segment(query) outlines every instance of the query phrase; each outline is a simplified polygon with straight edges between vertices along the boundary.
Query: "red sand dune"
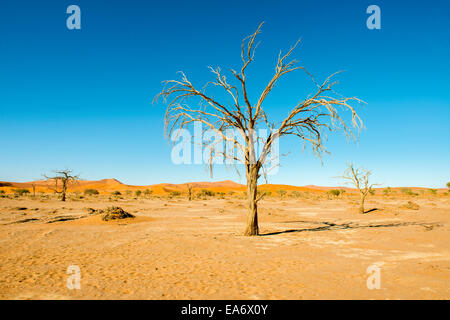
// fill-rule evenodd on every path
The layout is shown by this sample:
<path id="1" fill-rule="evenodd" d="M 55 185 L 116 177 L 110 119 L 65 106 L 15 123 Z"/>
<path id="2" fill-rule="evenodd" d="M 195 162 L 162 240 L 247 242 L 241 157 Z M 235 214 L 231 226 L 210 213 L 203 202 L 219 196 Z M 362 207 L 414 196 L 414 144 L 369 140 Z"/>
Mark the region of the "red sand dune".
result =
<path id="1" fill-rule="evenodd" d="M 95 181 L 82 180 L 70 183 L 68 188 L 68 192 L 82 192 L 86 189 L 94 189 L 98 190 L 100 194 L 108 194 L 114 191 L 124 191 L 128 190 L 133 191 L 139 190 L 143 191 L 147 189 L 152 191 L 153 194 L 166 194 L 175 191 L 183 192 L 187 190 L 189 184 L 194 190 L 207 189 L 216 192 L 230 192 L 228 191 L 243 192 L 246 190 L 246 185 L 229 180 L 214 182 L 192 182 L 180 184 L 163 183 L 159 184 L 140 186 L 128 185 L 121 182 L 116 179 L 104 179 Z M 18 188 L 24 188 L 33 191 L 33 184 L 36 192 L 52 193 L 55 186 L 54 180 L 39 180 L 25 183 L 0 181 L 0 190 L 4 190 L 7 193 L 11 193 Z M 259 187 L 260 190 L 268 190 L 273 193 L 278 190 L 312 192 L 326 192 L 333 189 L 342 189 L 348 192 L 355 192 L 355 188 L 343 187 L 328 187 L 311 185 L 301 186 L 297 186 L 278 184 L 261 184 Z M 428 188 L 408 187 L 411 191 L 416 192 L 423 190 L 428 190 Z M 407 187 L 390 188 L 394 191 L 398 191 Z M 438 191 L 446 191 L 446 189 L 442 188 Z M 385 189 L 383 187 L 375 189 Z"/>

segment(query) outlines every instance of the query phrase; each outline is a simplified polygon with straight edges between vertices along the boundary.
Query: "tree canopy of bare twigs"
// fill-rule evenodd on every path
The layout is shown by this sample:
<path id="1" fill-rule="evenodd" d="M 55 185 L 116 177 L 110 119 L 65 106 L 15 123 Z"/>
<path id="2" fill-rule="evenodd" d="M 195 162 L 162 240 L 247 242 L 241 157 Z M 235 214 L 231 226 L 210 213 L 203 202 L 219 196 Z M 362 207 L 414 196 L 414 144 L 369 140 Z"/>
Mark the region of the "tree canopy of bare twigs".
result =
<path id="1" fill-rule="evenodd" d="M 347 184 L 350 184 L 357 188 L 360 194 L 360 203 L 359 212 L 363 215 L 365 212 L 364 207 L 364 203 L 366 196 L 373 191 L 372 187 L 378 184 L 370 184 L 369 178 L 372 173 L 371 171 L 361 168 L 355 168 L 353 164 L 350 163 L 344 173 L 341 177 Z"/>
<path id="2" fill-rule="evenodd" d="M 266 175 L 268 158 L 279 156 L 272 153 L 274 141 L 283 136 L 293 136 L 298 138 L 305 144 L 310 144 L 319 158 L 324 150 L 325 130 L 329 131 L 342 130 L 349 137 L 356 139 L 357 133 L 362 126 L 362 122 L 352 104 L 363 102 L 355 97 L 343 97 L 333 89 L 338 82 L 334 78 L 339 72 L 332 74 L 322 82 L 317 82 L 313 75 L 302 66 L 298 65 L 298 61 L 289 58 L 300 41 L 298 41 L 284 53 L 279 53 L 273 76 L 262 90 L 257 100 L 251 102 L 247 90 L 247 68 L 254 61 L 255 51 L 258 46 L 256 39 L 260 33 L 263 23 L 261 23 L 254 33 L 244 39 L 241 46 L 241 55 L 242 65 L 238 71 L 230 69 L 232 80 L 228 79 L 221 69 L 209 67 L 215 80 L 207 82 L 204 86 L 198 86 L 190 81 L 184 73 L 180 72 L 180 80 L 164 80 L 164 88 L 155 98 L 155 102 L 161 97 L 167 105 L 165 121 L 167 135 L 176 134 L 181 129 L 187 128 L 197 121 L 203 124 L 206 130 L 211 130 L 217 134 L 233 152 L 220 150 L 216 144 L 208 144 L 211 149 L 208 165 L 212 171 L 213 158 L 221 155 L 224 159 L 240 161 L 244 165 L 247 183 L 247 192 L 249 203 L 248 223 L 244 235 L 258 235 L 257 203 L 260 199 L 257 195 L 257 182 L 261 175 Z M 264 102 L 279 80 L 295 71 L 301 71 L 310 78 L 315 86 L 315 92 L 305 99 L 300 99 L 291 109 L 282 122 L 271 122 L 264 109 Z M 264 128 L 269 132 L 267 138 L 260 141 L 262 147 L 258 154 L 255 147 L 257 138 L 254 130 Z M 215 96 L 208 93 L 209 87 L 222 88 L 229 98 L 226 103 L 221 101 Z M 227 135 L 227 129 L 238 130 L 242 139 Z M 343 112 L 348 112 L 351 120 L 348 124 L 343 116 Z M 190 98 L 196 98 L 197 104 Z"/>
<path id="3" fill-rule="evenodd" d="M 53 171 L 55 175 L 49 176 L 48 176 L 44 174 L 44 177 L 49 180 L 54 180 L 55 184 L 54 188 L 50 187 L 51 191 L 52 190 L 57 193 L 61 194 L 61 201 L 66 201 L 66 195 L 67 189 L 70 183 L 76 181 L 80 180 L 80 179 L 79 175 L 74 175 L 72 170 L 66 169 L 64 170 L 59 170 Z M 60 189 L 58 185 L 59 183 L 61 184 L 61 188 Z"/>

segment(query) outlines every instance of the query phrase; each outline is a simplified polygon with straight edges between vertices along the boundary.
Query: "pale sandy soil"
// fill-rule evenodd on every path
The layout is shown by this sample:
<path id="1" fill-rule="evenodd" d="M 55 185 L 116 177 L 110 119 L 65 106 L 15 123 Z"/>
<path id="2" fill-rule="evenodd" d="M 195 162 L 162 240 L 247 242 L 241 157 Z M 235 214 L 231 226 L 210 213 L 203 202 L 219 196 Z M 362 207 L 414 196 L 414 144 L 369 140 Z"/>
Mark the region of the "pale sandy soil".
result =
<path id="1" fill-rule="evenodd" d="M 245 201 L 238 199 L 218 199 L 189 201 L 182 199 L 157 199 L 109 201 L 105 198 L 92 199 L 62 203 L 54 200 L 12 199 L 0 198 L 0 298 L 5 299 L 450 299 L 450 197 L 397 199 L 378 196 L 368 201 L 366 209 L 379 208 L 365 215 L 355 214 L 351 198 L 339 200 L 283 199 L 270 198 L 260 202 L 260 226 L 263 237 L 241 237 L 245 224 Z M 86 208 L 103 208 L 116 204 L 138 217 L 133 220 L 124 220 L 120 222 L 102 222 L 98 216 L 88 216 Z M 368 267 L 375 263 L 381 267 L 381 289 L 369 290 L 366 285 Z M 81 290 L 69 290 L 66 285 L 67 269 L 72 264 L 81 268 Z M 420 205 L 419 211 L 400 208 L 409 199 Z M 51 222 L 66 217 L 81 219 Z M 23 211 L 16 207 L 27 207 Z"/>

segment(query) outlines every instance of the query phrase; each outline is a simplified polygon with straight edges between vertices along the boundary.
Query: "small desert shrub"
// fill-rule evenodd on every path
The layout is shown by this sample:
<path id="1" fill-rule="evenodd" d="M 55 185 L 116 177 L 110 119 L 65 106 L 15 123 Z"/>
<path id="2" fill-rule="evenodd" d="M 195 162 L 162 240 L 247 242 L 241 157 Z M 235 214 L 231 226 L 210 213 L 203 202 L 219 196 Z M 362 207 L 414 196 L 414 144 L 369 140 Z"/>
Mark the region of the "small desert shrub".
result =
<path id="1" fill-rule="evenodd" d="M 112 194 L 110 195 L 119 196 L 122 194 L 118 191 L 114 191 L 110 193 Z"/>
<path id="2" fill-rule="evenodd" d="M 419 210 L 419 205 L 411 201 L 408 201 L 406 205 L 401 206 L 401 208 L 413 210 Z"/>
<path id="3" fill-rule="evenodd" d="M 276 191 L 279 196 L 282 197 L 286 195 L 287 193 L 287 191 L 282 189 L 280 189 Z"/>
<path id="4" fill-rule="evenodd" d="M 386 187 L 388 188 L 383 189 L 383 193 L 386 195 L 390 194 L 392 191 L 390 187 Z"/>
<path id="5" fill-rule="evenodd" d="M 4 190 L 0 190 L 0 194 L 5 194 L 5 191 Z"/>
<path id="6" fill-rule="evenodd" d="M 99 193 L 99 191 L 95 189 L 85 189 L 84 192 L 85 195 L 98 195 Z"/>
<path id="7" fill-rule="evenodd" d="M 334 196 L 338 197 L 341 193 L 341 191 L 336 189 L 333 189 L 329 191 L 329 195 L 330 193 L 333 197 Z"/>
<path id="8" fill-rule="evenodd" d="M 302 191 L 302 196 L 305 198 L 307 198 L 311 196 L 311 193 L 308 191 L 304 191 L 303 193 Z"/>
<path id="9" fill-rule="evenodd" d="M 144 191 L 144 195 L 148 196 L 152 194 L 153 191 L 148 189 L 145 189 Z"/>
<path id="10" fill-rule="evenodd" d="M 301 192 L 297 191 L 292 191 L 291 194 L 291 196 L 297 198 L 301 196 Z"/>
<path id="11" fill-rule="evenodd" d="M 428 190 L 432 195 L 436 195 L 437 193 L 437 189 L 430 189 L 432 188 L 428 189 Z"/>
<path id="12" fill-rule="evenodd" d="M 404 188 L 400 190 L 402 191 L 401 192 L 407 195 L 413 196 L 415 195 L 419 195 L 416 193 L 412 192 L 412 190 L 408 188 Z"/>
<path id="13" fill-rule="evenodd" d="M 170 192 L 169 196 L 172 197 L 176 197 L 181 196 L 181 192 L 177 191 L 174 191 Z"/>
<path id="14" fill-rule="evenodd" d="M 132 195 L 132 191 L 130 190 L 126 190 L 125 193 L 127 196 L 131 196 Z"/>
<path id="15" fill-rule="evenodd" d="M 374 195 L 376 192 L 376 190 L 372 189 L 369 190 L 370 195 Z"/>
<path id="16" fill-rule="evenodd" d="M 218 192 L 216 193 L 219 198 L 224 199 L 225 195 L 225 193 L 223 192 Z"/>
<path id="17" fill-rule="evenodd" d="M 407 194 L 408 194 L 412 193 L 411 189 L 403 188 L 401 190 L 402 193 Z"/>
<path id="18" fill-rule="evenodd" d="M 270 196 L 271 194 L 272 193 L 268 190 L 258 190 L 257 193 L 258 196 L 262 196 L 262 195 L 266 196 Z"/>
<path id="19" fill-rule="evenodd" d="M 208 196 L 212 196 L 211 197 L 215 195 L 216 194 L 212 191 L 208 189 L 201 189 L 199 193 L 199 195 L 204 197 Z"/>
<path id="20" fill-rule="evenodd" d="M 228 194 L 230 196 L 234 195 L 236 193 L 233 191 L 229 191 Z"/>
<path id="21" fill-rule="evenodd" d="M 27 189 L 21 188 L 14 190 L 14 192 L 16 195 L 23 196 L 24 194 L 28 194 L 31 192 Z"/>
<path id="22" fill-rule="evenodd" d="M 136 198 L 137 197 L 139 197 L 142 193 L 142 191 L 140 190 L 139 190 L 135 191 Z"/>

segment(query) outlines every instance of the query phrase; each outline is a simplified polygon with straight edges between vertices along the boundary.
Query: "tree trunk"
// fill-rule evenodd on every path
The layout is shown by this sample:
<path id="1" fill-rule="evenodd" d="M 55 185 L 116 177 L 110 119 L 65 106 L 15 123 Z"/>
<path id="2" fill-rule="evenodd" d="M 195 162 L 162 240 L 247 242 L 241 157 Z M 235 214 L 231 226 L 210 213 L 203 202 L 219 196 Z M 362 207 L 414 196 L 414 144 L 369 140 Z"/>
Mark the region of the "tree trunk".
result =
<path id="1" fill-rule="evenodd" d="M 359 211 L 360 214 L 364 214 L 365 212 L 364 208 L 364 204 L 365 196 L 363 195 L 361 195 L 361 197 Z"/>
<path id="2" fill-rule="evenodd" d="M 255 236 L 259 234 L 258 220 L 257 207 L 257 191 L 258 167 L 255 165 L 250 165 L 249 173 L 247 171 L 247 183 L 248 207 L 249 211 L 248 212 L 247 225 L 246 229 L 244 233 L 245 236 Z"/>
<path id="3" fill-rule="evenodd" d="M 67 182 L 63 181 L 62 196 L 62 197 L 61 201 L 65 202 L 66 200 L 66 183 Z"/>
<path id="4" fill-rule="evenodd" d="M 188 201 L 191 201 L 192 199 L 192 187 L 188 186 Z"/>

